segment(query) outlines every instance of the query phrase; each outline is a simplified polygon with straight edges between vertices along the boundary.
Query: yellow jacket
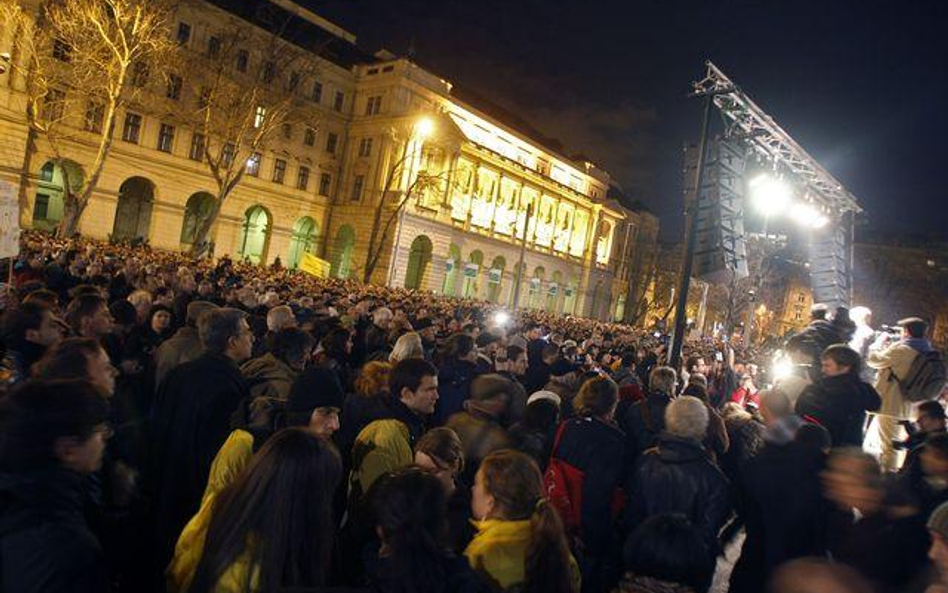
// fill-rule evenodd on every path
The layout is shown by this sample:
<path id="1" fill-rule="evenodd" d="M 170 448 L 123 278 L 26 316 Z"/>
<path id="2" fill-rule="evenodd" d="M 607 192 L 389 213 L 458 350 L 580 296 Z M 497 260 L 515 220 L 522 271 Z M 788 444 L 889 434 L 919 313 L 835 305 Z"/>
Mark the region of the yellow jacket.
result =
<path id="1" fill-rule="evenodd" d="M 531 535 L 531 523 L 530 519 L 510 521 L 506 520 L 489 519 L 482 521 L 474 521 L 477 533 L 464 552 L 472 568 L 496 590 L 505 590 L 515 585 L 522 584 L 525 578 L 525 569 L 526 555 Z M 575 591 L 580 589 L 580 572 L 575 560 L 571 555 L 570 562 Z"/>
<path id="2" fill-rule="evenodd" d="M 408 427 L 401 421 L 393 419 L 384 419 L 371 422 L 358 434 L 352 450 L 352 468 L 349 478 L 349 495 L 351 501 L 361 501 L 374 482 L 385 473 L 412 465 L 414 460 Z"/>
<path id="3" fill-rule="evenodd" d="M 199 511 L 186 525 L 177 542 L 173 559 L 166 572 L 168 593 L 184 593 L 189 588 L 197 567 L 202 555 L 207 531 L 212 515 L 213 501 L 223 488 L 232 483 L 249 462 L 253 454 L 253 438 L 251 434 L 239 429 L 232 432 L 219 451 L 212 464 L 207 485 Z M 216 591 L 220 593 L 243 591 L 249 571 L 249 564 L 246 558 L 238 561 L 224 573 L 218 583 Z"/>

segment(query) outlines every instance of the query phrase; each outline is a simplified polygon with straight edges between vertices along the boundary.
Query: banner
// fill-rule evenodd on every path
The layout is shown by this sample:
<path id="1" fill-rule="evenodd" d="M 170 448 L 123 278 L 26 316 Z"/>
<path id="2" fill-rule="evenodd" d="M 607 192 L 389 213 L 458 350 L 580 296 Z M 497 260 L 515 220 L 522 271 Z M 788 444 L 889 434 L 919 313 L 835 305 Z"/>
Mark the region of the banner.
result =
<path id="1" fill-rule="evenodd" d="M 548 294 L 551 296 L 556 296 L 558 292 L 558 285 L 555 283 L 551 283 L 549 286 Z"/>
<path id="2" fill-rule="evenodd" d="M 541 282 L 540 278 L 535 277 L 530 279 L 530 289 L 533 291 L 538 291 L 540 287 Z"/>
<path id="3" fill-rule="evenodd" d="M 477 276 L 479 269 L 479 265 L 474 263 L 466 263 L 464 269 L 464 276 L 468 278 L 474 278 Z"/>
<path id="4" fill-rule="evenodd" d="M 573 294 L 573 289 L 571 286 L 567 286 L 564 291 L 564 294 L 567 298 L 572 296 Z"/>
<path id="5" fill-rule="evenodd" d="M 445 270 L 446 274 L 451 274 L 453 271 L 455 267 L 455 262 L 453 259 L 449 259 L 445 261 Z"/>
<path id="6" fill-rule="evenodd" d="M 491 284 L 499 284 L 501 280 L 502 270 L 497 268 L 491 268 L 488 273 L 488 282 Z"/>
<path id="7" fill-rule="evenodd" d="M 327 278 L 330 272 L 331 266 L 330 262 L 317 257 L 309 253 L 304 252 L 299 265 L 299 269 L 304 272 L 319 278 Z"/>
<path id="8" fill-rule="evenodd" d="M 19 207 L 16 186 L 4 180 L 0 180 L 0 258 L 15 257 L 19 252 L 19 237 L 20 233 L 19 222 Z"/>

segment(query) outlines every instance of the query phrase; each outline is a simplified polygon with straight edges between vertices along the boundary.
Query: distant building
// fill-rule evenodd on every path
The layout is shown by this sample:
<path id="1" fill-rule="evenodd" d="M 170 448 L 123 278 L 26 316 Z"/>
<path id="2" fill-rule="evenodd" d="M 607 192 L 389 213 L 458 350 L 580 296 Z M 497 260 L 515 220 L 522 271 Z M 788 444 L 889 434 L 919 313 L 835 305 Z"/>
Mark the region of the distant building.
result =
<path id="1" fill-rule="evenodd" d="M 586 158 L 570 158 L 519 119 L 409 61 L 382 51 L 372 56 L 359 49 L 352 34 L 288 0 L 272 0 L 299 31 L 321 40 L 317 77 L 293 83 L 300 93 L 300 126 L 286 126 L 255 159 L 254 171 L 226 202 L 212 232 L 216 252 L 267 264 L 277 257 L 294 268 L 306 251 L 331 261 L 333 276 L 362 278 L 369 259 L 376 260 L 370 281 L 511 305 L 518 282 L 520 306 L 607 319 L 626 319 L 630 304 L 645 289 L 640 282 L 657 237 L 658 219 L 647 211 L 626 208 L 608 193 L 616 185 L 608 174 Z M 138 239 L 165 249 L 187 249 L 201 213 L 207 210 L 213 183 L 206 166 L 195 157 L 196 132 L 163 118 L 196 82 L 183 78 L 175 95 L 155 84 L 149 99 L 119 115 L 113 151 L 79 227 L 83 234 L 99 238 Z M 41 142 L 28 175 L 30 205 L 20 218 L 35 228 L 52 228 L 62 217 L 63 170 L 78 175 L 93 156 L 80 138 L 69 147 L 68 159 L 55 166 L 48 146 Z M 175 29 L 184 51 L 209 52 L 216 33 L 233 15 L 252 21 L 252 6 L 267 0 L 197 0 L 181 4 Z M 18 183 L 26 135 L 22 104 L 23 82 L 9 72 L 0 77 L 0 176 Z M 404 210 L 394 210 L 411 189 Z M 5 31 L 0 43 L 16 45 Z M 261 59 L 249 50 L 244 60 Z M 523 267 L 518 267 L 524 241 Z"/>

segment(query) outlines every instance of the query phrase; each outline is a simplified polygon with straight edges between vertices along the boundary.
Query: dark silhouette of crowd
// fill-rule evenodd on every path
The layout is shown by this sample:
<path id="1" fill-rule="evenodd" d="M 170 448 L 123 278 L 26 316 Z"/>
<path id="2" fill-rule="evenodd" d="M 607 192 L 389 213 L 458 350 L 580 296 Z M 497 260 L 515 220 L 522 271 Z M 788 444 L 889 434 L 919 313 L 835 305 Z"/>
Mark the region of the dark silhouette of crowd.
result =
<path id="1" fill-rule="evenodd" d="M 715 336 L 688 340 L 680 367 L 665 366 L 669 338 L 660 332 L 535 310 L 499 315 L 498 305 L 309 275 L 232 261 L 191 260 L 181 254 L 27 232 L 0 298 L 2 343 L 0 379 L 0 592 L 239 592 L 536 593 L 948 592 L 948 437 L 941 398 L 921 398 L 912 376 L 940 377 L 923 319 L 909 318 L 862 352 L 850 346 L 855 329 L 844 308 L 831 314 L 817 307 L 811 326 L 790 339 L 784 352 L 794 364 L 785 377 L 770 370 L 770 355 Z M 907 431 L 882 452 L 896 467 L 878 461 L 866 436 L 877 422 L 882 436 Z"/>

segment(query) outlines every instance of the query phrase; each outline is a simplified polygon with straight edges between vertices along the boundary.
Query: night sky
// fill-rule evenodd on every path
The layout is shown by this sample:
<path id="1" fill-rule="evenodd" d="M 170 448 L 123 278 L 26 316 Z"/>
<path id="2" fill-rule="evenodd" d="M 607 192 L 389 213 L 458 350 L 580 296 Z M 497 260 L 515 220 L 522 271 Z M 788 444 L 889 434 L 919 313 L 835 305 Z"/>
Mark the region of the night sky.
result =
<path id="1" fill-rule="evenodd" d="M 702 76 L 704 60 L 711 59 L 855 195 L 867 212 L 860 234 L 869 238 L 874 230 L 931 234 L 948 241 L 948 149 L 948 71 L 942 58 L 948 54 L 948 3 L 928 0 L 897 2 L 777 1 L 644 1 L 480 0 L 298 0 L 358 36 L 360 47 L 373 52 L 382 47 L 404 56 L 413 45 L 416 62 L 445 78 L 470 88 L 528 120 L 541 131 L 564 142 L 567 154 L 584 153 L 611 173 L 630 198 L 640 200 L 661 217 L 665 239 L 681 233 L 681 145 L 697 139 L 701 101 L 686 98 L 692 81 Z"/>

